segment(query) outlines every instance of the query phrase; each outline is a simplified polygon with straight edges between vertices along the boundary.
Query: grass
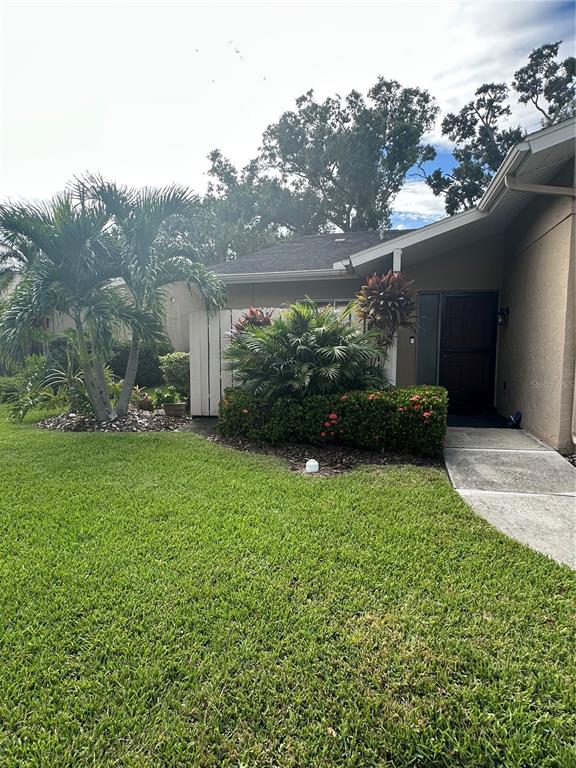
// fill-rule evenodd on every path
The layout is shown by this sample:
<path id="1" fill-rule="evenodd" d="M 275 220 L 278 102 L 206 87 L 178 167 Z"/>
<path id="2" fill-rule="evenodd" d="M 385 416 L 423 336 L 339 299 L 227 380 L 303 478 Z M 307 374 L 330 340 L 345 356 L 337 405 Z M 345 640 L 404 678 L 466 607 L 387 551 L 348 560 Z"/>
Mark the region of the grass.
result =
<path id="1" fill-rule="evenodd" d="M 439 470 L 410 467 L 368 468 L 338 477 L 314 478 L 290 474 L 279 461 L 218 447 L 193 434 L 64 434 L 44 432 L 1 420 L 0 425 L 0 766 L 242 767 L 417 766 L 574 766 L 575 700 L 574 610 L 576 590 L 573 572 L 500 535 L 467 509 Z"/>

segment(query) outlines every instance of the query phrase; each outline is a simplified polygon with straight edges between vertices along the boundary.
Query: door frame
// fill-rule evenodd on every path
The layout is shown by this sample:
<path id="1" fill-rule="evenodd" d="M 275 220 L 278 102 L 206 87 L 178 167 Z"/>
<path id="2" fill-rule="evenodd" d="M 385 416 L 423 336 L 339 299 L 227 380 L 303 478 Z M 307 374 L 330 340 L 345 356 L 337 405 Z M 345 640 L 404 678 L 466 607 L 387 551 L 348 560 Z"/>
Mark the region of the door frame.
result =
<path id="1" fill-rule="evenodd" d="M 439 386 L 441 366 L 443 326 L 445 314 L 446 298 L 450 296 L 462 296 L 482 294 L 492 294 L 496 296 L 496 303 L 497 311 L 501 310 L 501 289 L 478 289 L 438 290 L 427 289 L 417 291 L 418 296 L 425 295 L 437 295 L 439 299 L 438 316 L 436 329 L 437 337 L 436 361 L 434 383 Z M 498 332 L 499 326 L 497 325 L 490 363 L 492 375 L 492 405 L 496 408 L 498 365 L 498 353 L 500 336 Z M 420 351 L 419 340 L 419 333 L 416 337 L 415 364 L 415 372 L 418 368 L 418 356 Z"/>

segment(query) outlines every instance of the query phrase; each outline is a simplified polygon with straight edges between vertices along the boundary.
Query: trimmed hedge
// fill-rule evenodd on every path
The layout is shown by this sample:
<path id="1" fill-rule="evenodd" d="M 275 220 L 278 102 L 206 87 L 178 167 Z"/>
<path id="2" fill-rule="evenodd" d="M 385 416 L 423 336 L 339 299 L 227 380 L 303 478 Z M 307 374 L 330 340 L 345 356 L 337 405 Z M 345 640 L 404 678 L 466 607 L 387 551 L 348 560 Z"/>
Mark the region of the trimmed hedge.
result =
<path id="1" fill-rule="evenodd" d="M 240 388 L 227 389 L 220 404 L 219 429 L 225 436 L 243 436 L 253 440 L 275 442 L 295 442 L 317 444 L 337 443 L 356 447 L 434 456 L 440 453 L 445 439 L 448 400 L 445 388 L 432 386 L 419 386 L 372 391 L 354 391 L 331 395 L 312 395 L 299 400 L 288 398 L 265 401 Z"/>

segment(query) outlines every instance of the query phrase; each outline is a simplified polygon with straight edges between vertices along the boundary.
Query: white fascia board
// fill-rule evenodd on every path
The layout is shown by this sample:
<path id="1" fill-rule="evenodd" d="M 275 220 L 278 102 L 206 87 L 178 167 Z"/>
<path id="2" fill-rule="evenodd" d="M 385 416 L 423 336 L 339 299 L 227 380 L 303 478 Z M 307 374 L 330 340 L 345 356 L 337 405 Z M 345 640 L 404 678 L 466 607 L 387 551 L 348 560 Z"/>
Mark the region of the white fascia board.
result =
<path id="1" fill-rule="evenodd" d="M 220 274 L 219 276 L 225 284 L 258 283 L 264 283 L 329 279 L 337 277 L 350 277 L 345 268 L 340 269 L 328 268 L 329 269 L 311 270 L 304 270 L 273 272 L 245 273 L 236 273 Z"/>
<path id="2" fill-rule="evenodd" d="M 530 135 L 522 142 L 512 147 L 477 205 L 479 210 L 488 212 L 495 209 L 506 189 L 504 180 L 507 175 L 512 176 L 517 174 L 528 155 L 536 155 L 541 152 L 568 141 L 572 146 L 576 135 L 576 117 L 558 124 L 548 127 Z"/>
<path id="3" fill-rule="evenodd" d="M 407 234 L 379 244 L 356 254 L 351 257 L 353 266 L 356 267 L 386 256 L 392 255 L 395 250 L 402 250 L 426 240 L 462 227 L 484 218 L 487 214 L 483 213 L 474 207 L 473 209 L 460 213 L 425 226 Z"/>
<path id="4" fill-rule="evenodd" d="M 533 154 L 546 150 L 556 145 L 566 142 L 573 143 L 576 138 L 576 118 L 575 117 L 544 129 L 528 136 L 525 140 L 530 144 L 530 148 Z"/>

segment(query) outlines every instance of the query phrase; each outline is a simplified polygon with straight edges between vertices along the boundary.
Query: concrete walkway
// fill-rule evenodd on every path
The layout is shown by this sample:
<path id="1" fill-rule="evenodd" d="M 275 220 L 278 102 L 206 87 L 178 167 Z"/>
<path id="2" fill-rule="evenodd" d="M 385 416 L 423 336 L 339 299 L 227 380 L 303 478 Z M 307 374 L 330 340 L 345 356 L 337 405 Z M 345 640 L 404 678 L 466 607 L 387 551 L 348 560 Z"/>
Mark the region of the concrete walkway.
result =
<path id="1" fill-rule="evenodd" d="M 444 459 L 453 486 L 474 510 L 501 531 L 560 562 L 576 568 L 576 469 L 561 456 L 522 430 L 471 428 L 455 428 L 448 428 Z"/>

